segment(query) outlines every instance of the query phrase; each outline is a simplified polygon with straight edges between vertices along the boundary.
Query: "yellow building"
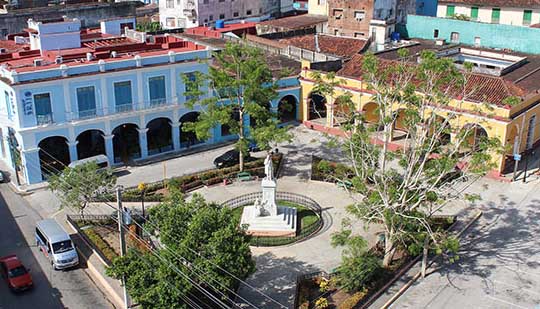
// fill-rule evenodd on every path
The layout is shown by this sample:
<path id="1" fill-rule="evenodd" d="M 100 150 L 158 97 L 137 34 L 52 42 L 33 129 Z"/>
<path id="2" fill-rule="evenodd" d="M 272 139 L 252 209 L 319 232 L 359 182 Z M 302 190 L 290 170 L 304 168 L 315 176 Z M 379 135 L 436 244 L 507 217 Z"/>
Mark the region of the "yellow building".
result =
<path id="1" fill-rule="evenodd" d="M 313 15 L 321 15 L 328 16 L 328 0 L 309 0 L 308 3 L 308 14 Z"/>
<path id="2" fill-rule="evenodd" d="M 453 132 L 458 132 L 462 128 L 474 126 L 476 136 L 485 136 L 498 139 L 508 150 L 506 155 L 497 155 L 496 160 L 498 167 L 494 172 L 498 175 L 510 172 L 514 162 L 512 154 L 516 151 L 523 154 L 536 147 L 540 139 L 540 128 L 538 116 L 540 112 L 540 56 L 532 55 L 515 55 L 457 46 L 436 46 L 432 42 L 414 42 L 405 47 L 410 50 L 411 60 L 415 61 L 420 50 L 430 49 L 442 56 L 453 58 L 458 66 L 465 62 L 472 62 L 474 67 L 466 86 L 468 95 L 466 99 L 457 97 L 447 105 L 433 108 L 442 121 L 450 125 Z M 324 98 L 313 91 L 314 82 L 309 63 L 302 63 L 303 70 L 300 78 L 302 90 L 301 119 L 307 127 L 335 134 L 340 134 L 338 114 L 332 98 Z M 362 55 L 356 55 L 337 72 L 337 78 L 344 80 L 343 86 L 337 89 L 335 97 L 348 92 L 352 94 L 352 99 L 358 112 L 362 112 L 369 123 L 378 121 L 377 105 L 372 99 L 372 94 L 362 79 Z M 375 54 L 383 61 L 392 61 L 399 58 L 397 50 L 393 49 Z M 393 129 L 399 132 L 407 129 L 402 123 L 399 107 L 396 106 L 396 122 Z M 504 104 L 507 97 L 516 97 L 521 101 L 511 106 Z M 450 141 L 455 137 L 451 134 L 447 137 Z M 476 142 L 471 140 L 471 145 Z"/>

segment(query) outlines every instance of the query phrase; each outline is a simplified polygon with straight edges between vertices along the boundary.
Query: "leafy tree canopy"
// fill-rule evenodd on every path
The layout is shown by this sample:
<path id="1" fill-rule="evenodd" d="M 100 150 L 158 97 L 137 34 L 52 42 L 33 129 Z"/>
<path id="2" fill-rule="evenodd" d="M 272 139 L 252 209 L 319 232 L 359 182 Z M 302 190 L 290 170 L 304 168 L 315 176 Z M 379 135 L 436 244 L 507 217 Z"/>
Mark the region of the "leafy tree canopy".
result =
<path id="1" fill-rule="evenodd" d="M 186 124 L 186 130 L 196 132 L 198 139 L 206 139 L 210 137 L 210 129 L 219 125 L 228 129 L 230 133 L 238 136 L 237 148 L 240 152 L 240 169 L 243 169 L 243 159 L 249 143 L 245 140 L 249 135 L 257 144 L 261 148 L 268 148 L 273 143 L 291 139 L 286 127 L 280 127 L 278 122 L 276 113 L 270 108 L 270 102 L 277 98 L 277 83 L 260 50 L 246 45 L 228 43 L 224 49 L 215 53 L 208 74 L 204 74 L 200 72 L 184 75 L 184 81 L 186 85 L 187 106 L 193 109 L 198 104 L 202 106 L 202 112 L 197 122 Z M 250 119 L 251 128 L 247 131 L 245 124 L 247 119 Z M 206 97 L 207 89 L 210 91 L 211 95 Z"/>
<path id="2" fill-rule="evenodd" d="M 173 270 L 177 269 L 186 274 L 197 283 L 219 296 L 218 290 L 225 295 L 230 294 L 230 290 L 236 290 L 238 282 L 233 276 L 244 279 L 256 270 L 249 246 L 250 238 L 240 226 L 239 219 L 234 217 L 231 210 L 212 203 L 208 203 L 199 195 L 195 195 L 188 202 L 180 192 L 174 190 L 170 197 L 164 202 L 150 209 L 146 227 L 160 239 L 161 244 L 165 247 L 156 251 L 163 261 L 150 252 L 144 253 L 136 251 L 123 257 L 116 258 L 108 273 L 116 279 L 125 276 L 129 292 L 138 302 L 150 304 L 163 304 L 163 308 L 184 303 L 183 297 L 190 297 L 198 292 L 193 285 Z M 150 264 L 152 267 L 145 267 L 142 263 Z M 178 288 L 166 287 L 171 284 Z"/>
<path id="3" fill-rule="evenodd" d="M 94 161 L 71 168 L 67 166 L 59 175 L 52 175 L 49 179 L 49 190 L 56 192 L 62 207 L 78 210 L 84 216 L 84 210 L 88 207 L 90 202 L 95 198 L 97 194 L 101 193 L 105 190 L 110 190 L 116 185 L 116 178 L 110 169 L 101 170 Z"/>

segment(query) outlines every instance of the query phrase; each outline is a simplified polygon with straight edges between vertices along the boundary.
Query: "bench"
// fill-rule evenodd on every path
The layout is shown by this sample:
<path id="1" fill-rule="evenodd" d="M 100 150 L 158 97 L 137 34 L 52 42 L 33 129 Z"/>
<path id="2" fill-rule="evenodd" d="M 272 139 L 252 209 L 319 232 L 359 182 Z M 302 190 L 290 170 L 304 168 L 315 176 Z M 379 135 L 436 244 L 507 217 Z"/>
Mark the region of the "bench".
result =
<path id="1" fill-rule="evenodd" d="M 252 177 L 250 173 L 248 172 L 241 172 L 237 174 L 237 179 L 240 181 L 248 181 L 252 180 Z"/>
<path id="2" fill-rule="evenodd" d="M 343 181 L 340 181 L 336 182 L 337 187 L 340 188 L 344 188 L 348 189 L 352 187 L 352 182 L 347 180 Z"/>

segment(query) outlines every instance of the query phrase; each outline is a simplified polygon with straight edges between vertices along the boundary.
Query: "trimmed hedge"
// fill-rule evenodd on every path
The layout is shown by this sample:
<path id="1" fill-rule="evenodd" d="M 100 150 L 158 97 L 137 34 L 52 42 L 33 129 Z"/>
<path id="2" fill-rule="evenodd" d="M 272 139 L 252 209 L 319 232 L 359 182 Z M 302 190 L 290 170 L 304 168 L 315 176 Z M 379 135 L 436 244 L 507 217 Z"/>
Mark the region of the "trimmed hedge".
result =
<path id="1" fill-rule="evenodd" d="M 224 179 L 235 180 L 239 170 L 239 164 L 231 167 L 219 169 L 213 169 L 206 171 L 172 178 L 165 181 L 160 181 L 146 185 L 145 197 L 144 200 L 148 202 L 162 202 L 165 196 L 157 191 L 164 189 L 165 186 L 178 188 L 183 192 L 189 192 L 206 185 L 207 186 L 215 185 L 223 182 Z M 249 172 L 252 176 L 261 178 L 265 176 L 264 169 L 264 158 L 260 158 L 244 164 L 244 171 Z M 124 190 L 123 195 L 123 202 L 141 202 L 141 193 L 136 186 Z M 274 170 L 277 174 L 282 162 L 283 154 L 279 153 L 273 156 L 273 162 L 276 167 Z M 94 200 L 96 202 L 115 201 L 117 197 L 113 194 L 105 194 Z"/>
<path id="2" fill-rule="evenodd" d="M 82 231 L 85 235 L 103 255 L 108 261 L 106 262 L 110 263 L 113 259 L 117 257 L 118 255 L 106 241 L 98 234 L 93 230 L 93 229 L 90 228 L 82 230 Z"/>

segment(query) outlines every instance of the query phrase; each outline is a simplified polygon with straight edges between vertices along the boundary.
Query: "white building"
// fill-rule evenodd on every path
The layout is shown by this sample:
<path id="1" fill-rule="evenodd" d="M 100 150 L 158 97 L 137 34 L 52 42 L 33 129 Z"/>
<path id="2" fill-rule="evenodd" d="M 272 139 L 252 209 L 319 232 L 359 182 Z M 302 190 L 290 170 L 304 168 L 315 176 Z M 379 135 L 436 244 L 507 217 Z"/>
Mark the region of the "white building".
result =
<path id="1" fill-rule="evenodd" d="M 437 12 L 437 17 L 450 18 L 457 16 L 465 16 L 474 21 L 489 23 L 522 26 L 528 26 L 540 23 L 540 3 L 535 1 L 519 0 L 508 0 L 504 1 L 500 0 L 487 1 L 479 0 L 452 0 L 448 1 L 439 1 Z"/>
<path id="2" fill-rule="evenodd" d="M 214 23 L 217 20 L 223 20 L 228 21 L 255 18 L 268 18 L 272 16 L 278 16 L 282 13 L 294 10 L 293 5 L 293 0 L 163 0 L 159 2 L 160 22 L 165 29 L 180 28 L 190 28 Z"/>

